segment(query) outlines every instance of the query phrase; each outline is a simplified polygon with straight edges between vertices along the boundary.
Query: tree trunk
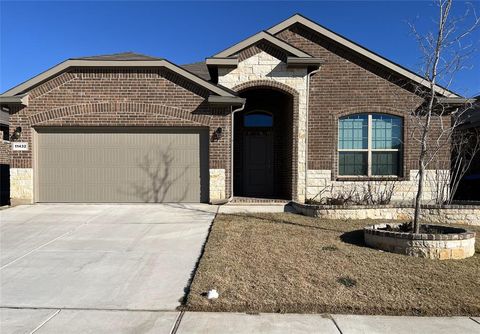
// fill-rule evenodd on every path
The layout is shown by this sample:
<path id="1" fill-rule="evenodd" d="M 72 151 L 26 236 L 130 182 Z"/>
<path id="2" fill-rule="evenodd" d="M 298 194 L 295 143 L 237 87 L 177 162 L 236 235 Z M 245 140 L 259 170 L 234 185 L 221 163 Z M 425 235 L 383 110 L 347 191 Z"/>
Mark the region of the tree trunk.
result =
<path id="1" fill-rule="evenodd" d="M 414 233 L 419 233 L 420 227 L 420 223 L 421 203 L 423 193 L 424 179 L 425 169 L 423 161 L 424 158 L 420 158 L 418 176 L 418 186 L 415 201 L 414 211 L 413 230 Z M 421 155 L 424 155 L 423 149 Z"/>

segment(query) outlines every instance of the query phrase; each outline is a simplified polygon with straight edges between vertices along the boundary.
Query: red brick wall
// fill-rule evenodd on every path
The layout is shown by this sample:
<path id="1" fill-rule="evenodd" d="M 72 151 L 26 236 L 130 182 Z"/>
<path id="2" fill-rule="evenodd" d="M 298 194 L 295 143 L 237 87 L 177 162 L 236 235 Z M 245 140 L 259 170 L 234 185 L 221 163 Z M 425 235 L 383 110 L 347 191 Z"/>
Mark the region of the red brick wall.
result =
<path id="1" fill-rule="evenodd" d="M 12 111 L 10 130 L 19 126 L 23 127 L 21 141 L 28 141 L 32 148 L 32 134 L 31 127 L 52 126 L 130 126 L 148 127 L 169 126 L 209 127 L 211 134 L 218 126 L 223 128 L 223 137 L 218 141 L 209 143 L 210 168 L 226 168 L 228 185 L 230 176 L 230 157 L 229 153 L 230 137 L 230 107 L 213 108 L 204 101 L 210 92 L 187 81 L 173 73 L 162 69 L 127 69 L 123 68 L 105 69 L 74 68 L 29 91 L 30 98 L 28 107 Z M 13 152 L 11 164 L 13 168 L 32 168 L 32 150 L 25 152 Z"/>
<path id="2" fill-rule="evenodd" d="M 280 33 L 276 36 L 296 47 L 324 61 L 318 73 L 313 75 L 310 85 L 309 114 L 309 148 L 308 153 L 309 169 L 326 169 L 334 171 L 333 176 L 336 177 L 337 141 L 337 123 L 340 116 L 356 113 L 369 112 L 389 113 L 404 116 L 404 175 L 408 175 L 409 169 L 418 169 L 416 162 L 418 154 L 418 144 L 411 139 L 413 124 L 409 119 L 408 115 L 419 107 L 423 99 L 413 93 L 411 85 L 401 78 L 395 76 L 376 65 L 309 30 L 300 26 L 294 26 Z M 444 161 L 449 159 L 448 144 L 439 154 L 438 159 Z M 433 127 L 433 132 L 439 129 L 440 123 L 437 119 Z M 435 138 L 434 132 L 431 138 Z"/>

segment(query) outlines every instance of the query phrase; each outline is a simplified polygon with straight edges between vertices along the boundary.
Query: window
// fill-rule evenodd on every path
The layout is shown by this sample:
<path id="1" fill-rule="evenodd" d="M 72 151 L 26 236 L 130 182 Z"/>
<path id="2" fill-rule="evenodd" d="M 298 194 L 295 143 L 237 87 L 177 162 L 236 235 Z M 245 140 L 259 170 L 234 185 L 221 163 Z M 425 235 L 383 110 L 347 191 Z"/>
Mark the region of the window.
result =
<path id="1" fill-rule="evenodd" d="M 339 161 L 338 171 L 340 176 L 399 176 L 401 169 L 402 125 L 402 118 L 394 116 L 382 114 L 358 114 L 340 118 L 338 126 L 338 139 Z"/>
<path id="2" fill-rule="evenodd" d="M 271 113 L 264 111 L 254 111 L 247 113 L 244 117 L 244 126 L 247 127 L 272 127 L 273 125 L 273 117 Z"/>

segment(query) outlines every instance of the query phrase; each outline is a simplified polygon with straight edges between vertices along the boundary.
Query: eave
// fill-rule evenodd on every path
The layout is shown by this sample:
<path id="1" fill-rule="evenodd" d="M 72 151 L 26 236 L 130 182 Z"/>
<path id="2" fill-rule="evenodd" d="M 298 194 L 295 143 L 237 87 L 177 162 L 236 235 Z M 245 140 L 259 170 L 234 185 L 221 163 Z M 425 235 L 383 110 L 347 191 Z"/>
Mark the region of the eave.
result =
<path id="1" fill-rule="evenodd" d="M 265 31 L 262 31 L 216 54 L 212 58 L 224 58 L 231 57 L 237 54 L 241 51 L 263 40 L 268 42 L 292 55 L 298 57 L 307 58 L 312 56 L 293 46 Z"/>
<path id="2" fill-rule="evenodd" d="M 208 98 L 208 103 L 212 105 L 225 106 L 225 105 L 238 106 L 245 104 L 246 100 L 245 98 L 237 97 L 225 97 L 214 95 L 210 95 Z"/>
<path id="3" fill-rule="evenodd" d="M 291 17 L 268 29 L 267 31 L 269 34 L 276 35 L 296 24 L 299 24 L 324 37 L 337 43 L 341 46 L 365 57 L 374 63 L 381 65 L 389 70 L 402 76 L 414 82 L 427 88 L 430 88 L 430 82 L 421 76 L 410 70 L 385 58 L 350 40 L 342 36 L 299 14 L 296 14 Z M 435 91 L 436 93 L 445 97 L 460 97 L 459 95 L 445 88 L 435 84 Z"/>
<path id="4" fill-rule="evenodd" d="M 29 98 L 28 94 L 21 94 L 23 95 L 9 96 L 0 95 L 0 105 L 4 106 L 4 105 L 8 106 L 15 105 L 24 106 L 28 106 Z"/>
<path id="5" fill-rule="evenodd" d="M 113 68 L 117 67 L 132 68 L 165 68 L 179 75 L 185 79 L 205 88 L 215 95 L 230 97 L 235 97 L 235 94 L 201 78 L 194 74 L 164 59 L 160 60 L 117 61 L 113 60 L 89 60 L 69 59 L 32 78 L 0 95 L 3 101 L 17 101 L 16 95 L 26 92 L 35 87 L 69 69 L 75 67 L 84 67 Z M 6 98 L 14 98 L 13 100 Z"/>

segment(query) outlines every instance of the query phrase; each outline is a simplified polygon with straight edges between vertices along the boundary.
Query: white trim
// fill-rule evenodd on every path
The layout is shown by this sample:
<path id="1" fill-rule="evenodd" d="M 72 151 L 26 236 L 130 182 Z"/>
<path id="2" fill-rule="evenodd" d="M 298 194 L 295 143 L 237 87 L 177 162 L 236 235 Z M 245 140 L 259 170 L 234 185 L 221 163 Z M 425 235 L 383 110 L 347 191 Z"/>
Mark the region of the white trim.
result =
<path id="1" fill-rule="evenodd" d="M 368 150 L 367 159 L 367 175 L 371 177 L 372 175 L 372 124 L 373 126 L 372 119 L 372 114 L 368 114 L 367 136 L 367 142 L 368 140 L 367 146 Z"/>
<path id="2" fill-rule="evenodd" d="M 71 67 L 125 67 L 129 68 L 138 67 L 161 67 L 166 68 L 195 83 L 205 88 L 218 95 L 223 96 L 234 97 L 235 95 L 230 92 L 219 87 L 214 84 L 199 77 L 176 65 L 166 60 L 144 61 L 116 61 L 94 60 L 75 60 L 69 59 L 32 78 L 0 95 L 2 97 L 9 97 L 23 92 L 47 80 Z"/>
<path id="3" fill-rule="evenodd" d="M 293 25 L 298 23 L 354 51 L 372 60 L 377 63 L 386 67 L 411 80 L 428 88 L 430 88 L 430 84 L 428 80 L 413 72 L 402 67 L 355 43 L 338 34 L 337 34 L 314 22 L 296 13 L 295 15 L 267 30 L 268 33 L 274 35 L 288 28 Z M 435 85 L 435 91 L 440 94 L 446 97 L 459 97 L 458 95 L 442 87 Z"/>
<path id="4" fill-rule="evenodd" d="M 340 139 L 339 129 L 340 121 L 343 117 L 348 117 L 348 115 L 338 118 L 337 131 L 337 152 L 354 152 L 367 153 L 367 175 L 340 175 L 339 168 L 340 165 L 339 158 L 337 160 L 337 174 L 339 179 L 344 178 L 363 178 L 392 177 L 399 178 L 399 175 L 372 175 L 372 152 L 399 152 L 400 154 L 400 149 L 376 149 L 372 148 L 373 144 L 373 137 L 372 133 L 373 121 L 373 115 L 378 113 L 361 113 L 353 115 L 367 115 L 367 149 L 344 149 L 338 148 Z M 403 126 L 403 120 L 400 116 L 392 115 L 390 116 L 395 117 L 402 119 L 402 128 Z M 398 165 L 400 172 L 402 166 Z M 400 160 L 398 163 L 400 164 Z"/>
<path id="5" fill-rule="evenodd" d="M 212 58 L 227 58 L 256 43 L 261 40 L 265 40 L 292 54 L 297 57 L 306 58 L 311 58 L 311 56 L 301 50 L 294 47 L 280 39 L 264 31 L 258 33 L 228 48 L 214 55 Z"/>

